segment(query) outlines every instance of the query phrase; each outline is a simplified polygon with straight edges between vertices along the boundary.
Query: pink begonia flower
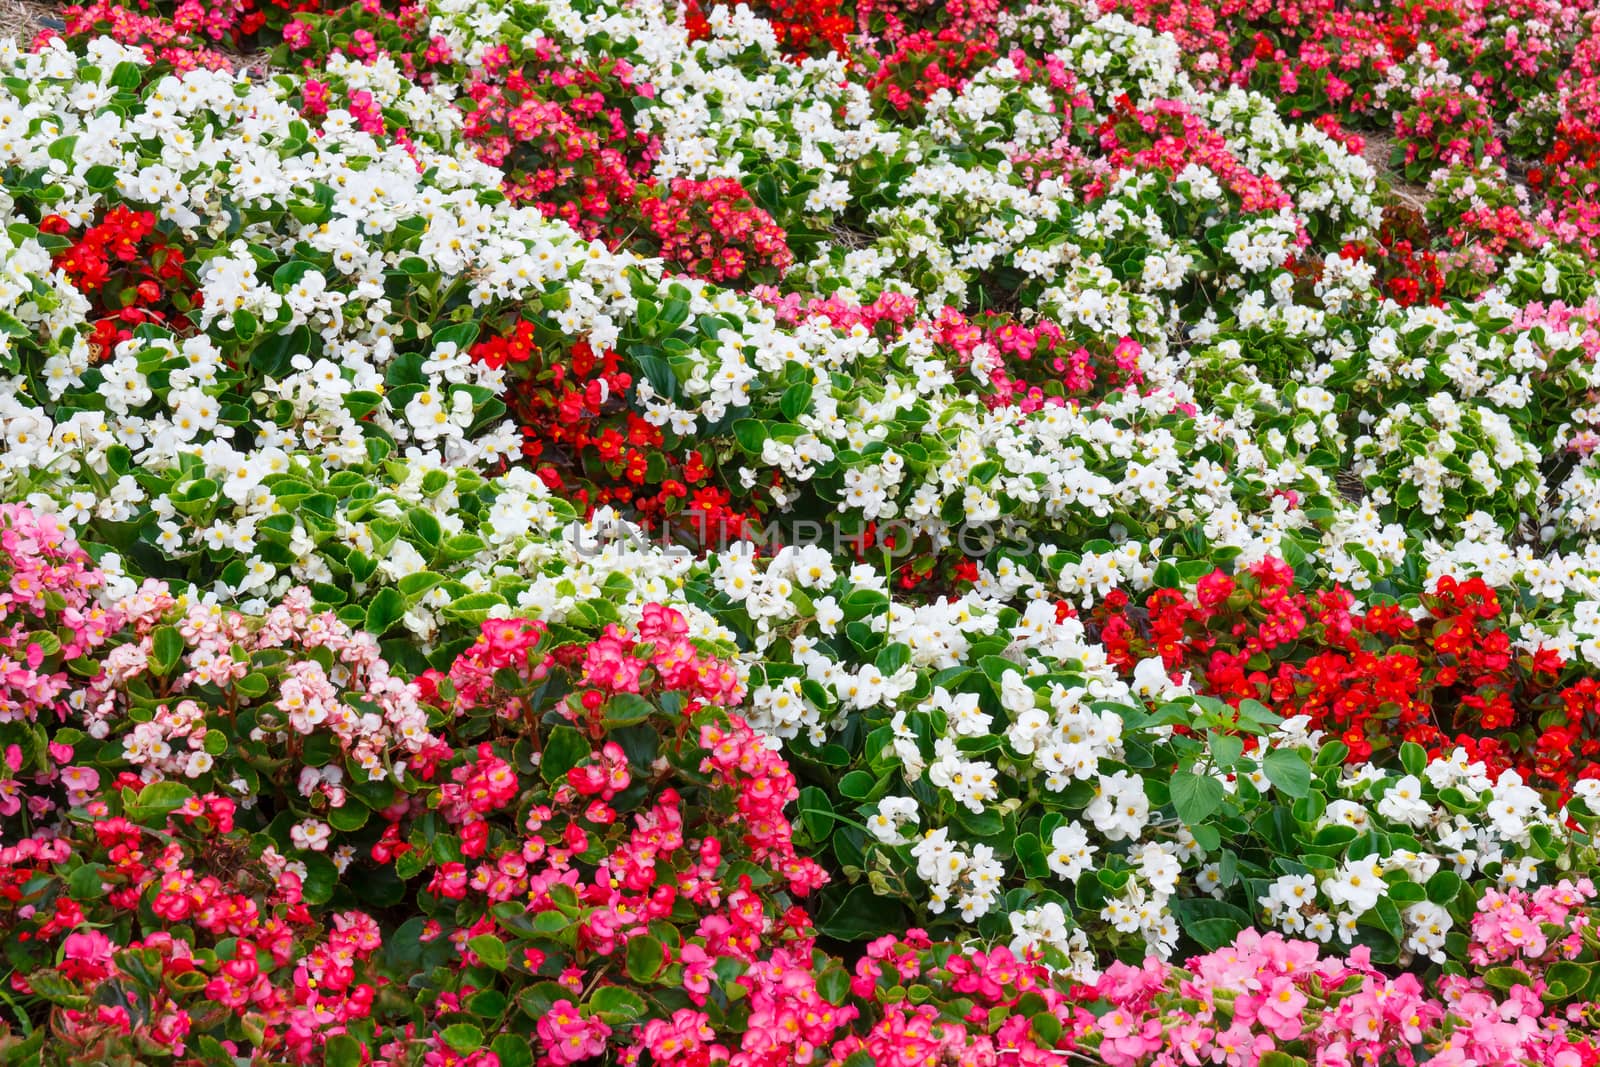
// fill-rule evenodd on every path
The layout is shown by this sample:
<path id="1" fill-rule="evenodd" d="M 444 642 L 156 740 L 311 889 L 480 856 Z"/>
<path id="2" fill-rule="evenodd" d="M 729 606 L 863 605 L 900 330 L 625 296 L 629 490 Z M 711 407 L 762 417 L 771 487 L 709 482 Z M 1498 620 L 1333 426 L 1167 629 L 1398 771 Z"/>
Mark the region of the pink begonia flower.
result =
<path id="1" fill-rule="evenodd" d="M 563 999 L 554 1003 L 547 1013 L 540 1018 L 536 1026 L 545 1054 L 553 1064 L 562 1065 L 577 1063 L 604 1053 L 607 1039 L 611 1032 L 610 1027 L 597 1018 L 584 1019 L 571 1001 Z"/>
<path id="2" fill-rule="evenodd" d="M 107 936 L 99 931 L 70 933 L 64 940 L 62 949 L 64 961 L 61 967 L 63 972 L 75 980 L 98 980 L 111 974 L 115 946 Z"/>
<path id="3" fill-rule="evenodd" d="M 1309 1000 L 1294 984 L 1290 979 L 1285 978 L 1277 981 L 1268 989 L 1260 1002 L 1257 1016 L 1280 1041 L 1290 1041 L 1299 1037 L 1304 1027 L 1304 1010 Z"/>

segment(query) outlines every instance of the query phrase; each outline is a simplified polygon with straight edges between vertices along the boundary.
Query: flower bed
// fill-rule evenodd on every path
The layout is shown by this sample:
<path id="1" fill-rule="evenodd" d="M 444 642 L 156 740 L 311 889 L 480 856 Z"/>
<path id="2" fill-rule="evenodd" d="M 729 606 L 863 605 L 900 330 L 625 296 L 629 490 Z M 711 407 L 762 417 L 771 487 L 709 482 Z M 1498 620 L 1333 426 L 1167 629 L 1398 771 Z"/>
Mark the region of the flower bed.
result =
<path id="1" fill-rule="evenodd" d="M 66 6 L 64 27 L 0 49 L 0 707 L 0 1060 L 22 1063 L 429 1065 L 1153 1064 L 1600 1064 L 1600 847 L 1600 294 L 1596 288 L 1595 15 L 1582 5 L 1447 1 L 1363 12 L 1329 4 L 1046 2 L 669 3 L 657 0 L 175 5 Z"/>

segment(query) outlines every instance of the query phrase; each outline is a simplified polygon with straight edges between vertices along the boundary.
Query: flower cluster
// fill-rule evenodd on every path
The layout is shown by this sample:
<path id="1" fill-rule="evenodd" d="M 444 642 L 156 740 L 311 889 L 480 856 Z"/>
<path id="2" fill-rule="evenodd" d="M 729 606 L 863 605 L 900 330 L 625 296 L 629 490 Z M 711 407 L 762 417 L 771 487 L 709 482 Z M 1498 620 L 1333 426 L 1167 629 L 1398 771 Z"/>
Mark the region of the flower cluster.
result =
<path id="1" fill-rule="evenodd" d="M 1445 978 L 1437 995 L 1430 994 L 1412 974 L 1389 977 L 1375 970 L 1360 949 L 1343 958 L 1322 956 L 1314 943 L 1246 933 L 1232 946 L 1188 961 L 1185 971 L 1173 973 L 1158 965 L 1114 965 L 1094 988 L 1110 1005 L 1085 1036 L 1102 1062 L 1120 1067 L 1195 1059 L 1199 1062 L 1266 1064 L 1282 1059 L 1324 1065 L 1359 1062 L 1474 1064 L 1492 1062 L 1583 1063 L 1598 1054 L 1591 1035 L 1572 1024 L 1582 1013 L 1554 1010 L 1539 997 L 1550 989 L 1541 977 L 1498 994 L 1478 976 Z"/>
<path id="2" fill-rule="evenodd" d="M 181 325 L 183 314 L 191 309 L 196 298 L 184 269 L 184 254 L 155 233 L 156 215 L 147 211 L 136 214 L 121 205 L 110 210 L 102 221 L 85 229 L 67 248 L 55 254 L 54 263 L 93 304 L 97 316 L 88 342 L 100 359 L 110 355 L 118 343 L 132 339 L 134 328 L 144 323 Z M 54 214 L 40 221 L 40 234 L 69 235 L 67 220 Z"/>
<path id="3" fill-rule="evenodd" d="M 1166 670 L 1193 678 L 1200 690 L 1237 706 L 1244 700 L 1260 701 L 1282 716 L 1306 715 L 1314 727 L 1341 738 L 1353 761 L 1370 764 L 1408 740 L 1439 754 L 1461 744 L 1497 773 L 1514 766 L 1526 779 L 1568 791 L 1577 777 L 1593 777 L 1600 740 L 1591 736 L 1594 681 L 1586 676 L 1562 686 L 1571 667 L 1555 647 L 1515 647 L 1504 625 L 1504 610 L 1498 594 L 1480 579 L 1440 578 L 1415 615 L 1385 604 L 1359 611 L 1350 592 L 1338 586 L 1307 592 L 1282 561 L 1268 559 L 1235 576 L 1216 570 L 1198 580 L 1193 593 L 1158 587 L 1141 604 L 1116 591 L 1093 612 L 1109 659 L 1130 676 L 1149 656 L 1159 656 Z"/>
<path id="4" fill-rule="evenodd" d="M 745 189 L 732 179 L 714 179 L 705 182 L 677 179 L 663 195 L 643 199 L 639 207 L 646 227 L 659 245 L 658 254 L 664 259 L 679 265 L 687 273 L 719 283 L 773 281 L 794 261 L 783 234 L 766 212 L 754 205 Z"/>

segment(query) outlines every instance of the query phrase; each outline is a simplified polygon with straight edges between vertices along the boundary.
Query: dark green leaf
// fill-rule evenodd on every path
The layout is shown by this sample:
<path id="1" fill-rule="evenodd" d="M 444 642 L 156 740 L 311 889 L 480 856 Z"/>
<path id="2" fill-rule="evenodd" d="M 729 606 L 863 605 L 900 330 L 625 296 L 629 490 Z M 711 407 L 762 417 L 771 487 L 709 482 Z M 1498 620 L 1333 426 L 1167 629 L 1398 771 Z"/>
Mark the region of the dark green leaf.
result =
<path id="1" fill-rule="evenodd" d="M 483 1034 L 480 1028 L 472 1024 L 458 1023 L 444 1029 L 441 1035 L 445 1043 L 457 1052 L 468 1053 L 479 1049 L 483 1042 Z"/>
<path id="2" fill-rule="evenodd" d="M 150 658 L 150 664 L 155 674 L 165 677 L 176 667 L 185 651 L 186 644 L 180 632 L 173 626 L 160 626 L 152 634 L 152 650 Z"/>
<path id="3" fill-rule="evenodd" d="M 327 1039 L 324 1051 L 324 1060 L 326 1067 L 360 1067 L 362 1060 L 362 1048 L 355 1038 L 347 1034 L 336 1034 Z"/>
<path id="4" fill-rule="evenodd" d="M 1427 761 L 1427 752 L 1421 745 L 1407 740 L 1401 745 L 1400 752 L 1401 763 L 1407 774 L 1418 776 L 1422 775 L 1426 767 Z"/>
<path id="5" fill-rule="evenodd" d="M 603 986 L 594 992 L 588 1003 L 592 1012 L 611 1025 L 641 1019 L 647 1012 L 646 1001 L 636 993 L 621 986 Z"/>
<path id="6" fill-rule="evenodd" d="M 637 981 L 646 982 L 652 981 L 661 973 L 665 966 L 665 946 L 660 940 L 646 933 L 629 939 L 627 943 L 626 958 L 626 970 L 629 976 Z"/>
<path id="7" fill-rule="evenodd" d="M 564 779 L 568 771 L 589 757 L 592 752 L 590 744 L 577 729 L 564 725 L 559 725 L 554 728 L 545 744 L 540 767 L 541 774 L 547 782 L 554 784 Z"/>
<path id="8" fill-rule="evenodd" d="M 492 934 L 483 934 L 469 940 L 468 945 L 485 966 L 497 971 L 505 970 L 509 961 L 509 954 L 505 944 L 500 938 Z"/>
<path id="9" fill-rule="evenodd" d="M 889 899 L 877 896 L 867 884 L 859 884 L 842 892 L 835 888 L 818 901 L 817 928 L 825 936 L 845 941 L 863 940 L 904 929 L 906 924 L 901 906 Z"/>

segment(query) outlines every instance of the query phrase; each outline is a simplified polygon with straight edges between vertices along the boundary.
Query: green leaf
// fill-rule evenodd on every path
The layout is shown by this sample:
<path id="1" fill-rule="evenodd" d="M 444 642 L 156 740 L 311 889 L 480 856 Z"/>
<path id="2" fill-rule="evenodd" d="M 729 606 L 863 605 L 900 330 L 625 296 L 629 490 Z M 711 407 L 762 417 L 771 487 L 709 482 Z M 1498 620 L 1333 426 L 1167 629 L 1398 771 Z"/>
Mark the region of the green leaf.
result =
<path id="1" fill-rule="evenodd" d="M 408 524 L 429 550 L 437 548 L 442 536 L 442 528 L 437 518 L 423 508 L 415 508 L 407 514 Z"/>
<path id="2" fill-rule="evenodd" d="M 1387 932 L 1398 942 L 1404 939 L 1404 930 L 1397 903 L 1390 897 L 1380 898 L 1374 907 L 1362 917 L 1362 922 L 1376 925 Z"/>
<path id="3" fill-rule="evenodd" d="M 186 643 L 178 630 L 171 626 L 161 626 L 156 629 L 152 636 L 152 650 L 149 663 L 157 675 L 163 677 L 171 673 L 181 659 L 186 649 Z"/>
<path id="4" fill-rule="evenodd" d="M 636 724 L 644 721 L 655 712 L 655 705 L 638 694 L 630 693 L 620 693 L 613 696 L 607 701 L 604 711 L 604 720 L 607 725 L 614 728 Z"/>
<path id="5" fill-rule="evenodd" d="M 1039 836 L 1032 833 L 1023 833 L 1016 838 L 1013 848 L 1015 854 L 1025 874 L 1031 878 L 1047 878 L 1050 873 L 1047 856 Z"/>
<path id="6" fill-rule="evenodd" d="M 1332 741 L 1325 744 L 1318 750 L 1315 761 L 1315 766 L 1320 770 L 1341 766 L 1351 750 L 1341 741 Z"/>
<path id="7" fill-rule="evenodd" d="M 479 335 L 479 324 L 470 320 L 438 329 L 432 336 L 432 342 L 436 349 L 448 343 L 463 351 L 471 347 L 476 341 Z"/>
<path id="8" fill-rule="evenodd" d="M 1275 749 L 1267 753 L 1263 763 L 1263 770 L 1274 786 L 1289 797 L 1303 797 L 1310 793 L 1311 769 L 1297 749 Z"/>
<path id="9" fill-rule="evenodd" d="M 825 839 L 833 827 L 834 817 L 832 805 L 826 793 L 815 786 L 807 786 L 800 791 L 798 802 L 800 820 L 813 841 L 821 841 Z"/>
<path id="10" fill-rule="evenodd" d="M 193 791 L 181 783 L 170 781 L 158 781 L 146 785 L 127 808 L 126 817 L 136 822 L 144 822 L 155 819 L 163 819 L 173 811 L 181 807 L 194 796 Z"/>
<path id="11" fill-rule="evenodd" d="M 1427 762 L 1427 754 L 1423 746 L 1415 742 L 1407 741 L 1400 746 L 1400 761 L 1407 774 L 1420 776 L 1424 773 Z"/>
<path id="12" fill-rule="evenodd" d="M 812 396 L 812 387 L 810 383 L 802 382 L 792 385 L 786 389 L 780 400 L 780 409 L 785 418 L 792 421 L 798 418 L 809 406 Z"/>
<path id="13" fill-rule="evenodd" d="M 265 675 L 259 672 L 253 672 L 233 682 L 233 688 L 242 696 L 252 699 L 265 695 L 270 685 Z"/>
<path id="14" fill-rule="evenodd" d="M 1388 892 L 1389 898 L 1399 905 L 1408 905 L 1421 902 L 1426 899 L 1426 891 L 1423 886 L 1411 881 L 1400 881 L 1389 886 Z"/>
<path id="15" fill-rule="evenodd" d="M 838 787 L 841 796 L 851 800 L 860 801 L 865 800 L 871 793 L 876 783 L 874 777 L 868 772 L 861 770 L 853 770 L 846 774 L 840 781 Z"/>
<path id="16" fill-rule="evenodd" d="M 638 994 L 621 986 L 604 986 L 595 991 L 588 1002 L 591 1011 L 607 1023 L 614 1024 L 636 1020 L 644 1016 L 647 1010 L 647 1004 Z"/>
<path id="17" fill-rule="evenodd" d="M 404 597 L 392 587 L 385 587 L 376 594 L 367 608 L 365 619 L 365 629 L 370 633 L 381 635 L 385 633 L 406 613 L 406 603 Z"/>
<path id="18" fill-rule="evenodd" d="M 1531 979 L 1525 972 L 1518 968 L 1505 966 L 1488 969 L 1483 975 L 1483 981 L 1492 988 L 1503 992 L 1516 985 L 1531 984 Z"/>
<path id="19" fill-rule="evenodd" d="M 533 1067 L 534 1057 L 528 1040 L 513 1034 L 500 1034 L 494 1038 L 491 1046 L 498 1059 L 499 1067 Z"/>
<path id="20" fill-rule="evenodd" d="M 1247 722 L 1259 727 L 1269 727 L 1278 725 L 1283 721 L 1281 717 L 1277 715 L 1257 701 L 1247 699 L 1240 702 L 1237 712 L 1241 722 Z M 1260 733 L 1259 729 L 1250 732 Z"/>
<path id="21" fill-rule="evenodd" d="M 1545 976 L 1549 988 L 1544 998 L 1548 1000 L 1565 998 L 1577 994 L 1587 987 L 1591 979 L 1591 972 L 1594 965 L 1564 960 L 1551 965 Z"/>
<path id="22" fill-rule="evenodd" d="M 70 166 L 73 162 L 76 145 L 78 141 L 78 136 L 74 135 L 55 139 L 47 150 L 48 156 L 52 159 Z"/>
<path id="23" fill-rule="evenodd" d="M 485 989 L 477 992 L 468 997 L 465 1003 L 467 1011 L 480 1018 L 498 1020 L 505 1012 L 508 1002 L 505 993 L 495 989 Z"/>
<path id="24" fill-rule="evenodd" d="M 829 1003 L 836 1006 L 843 1005 L 850 992 L 850 976 L 838 962 L 829 964 L 817 977 L 816 982 L 818 993 Z"/>
<path id="25" fill-rule="evenodd" d="M 1184 926 L 1184 932 L 1207 951 L 1215 951 L 1232 943 L 1241 931 L 1241 924 L 1233 920 L 1219 917 L 1198 920 Z"/>
<path id="26" fill-rule="evenodd" d="M 492 934 L 483 934 L 469 940 L 468 944 L 471 949 L 480 959 L 485 966 L 497 971 L 505 970 L 509 961 L 509 954 L 505 944 L 500 938 Z"/>
<path id="27" fill-rule="evenodd" d="M 72 898 L 82 901 L 97 899 L 103 895 L 102 876 L 104 869 L 100 864 L 90 863 L 79 867 L 73 871 L 67 882 Z"/>
<path id="28" fill-rule="evenodd" d="M 338 873 L 331 859 L 326 855 L 319 853 L 303 854 L 303 861 L 308 869 L 302 887 L 303 896 L 307 904 L 322 904 L 327 902 L 333 895 L 339 881 Z"/>
<path id="29" fill-rule="evenodd" d="M 1208 740 L 1213 761 L 1220 767 L 1231 770 L 1243 754 L 1243 740 L 1237 735 L 1209 733 Z"/>
<path id="30" fill-rule="evenodd" d="M 1218 871 L 1221 887 L 1226 888 L 1231 887 L 1238 878 L 1238 857 L 1232 849 L 1222 850 L 1219 860 L 1219 867 Z"/>
<path id="31" fill-rule="evenodd" d="M 343 403 L 348 413 L 355 419 L 361 419 L 376 409 L 382 402 L 382 397 L 378 392 L 367 390 L 360 390 L 344 394 Z"/>
<path id="32" fill-rule="evenodd" d="M 460 597 L 439 611 L 446 618 L 474 625 L 481 624 L 488 616 L 492 609 L 506 603 L 505 598 L 496 593 L 485 591 Z"/>
<path id="33" fill-rule="evenodd" d="M 825 936 L 845 941 L 864 940 L 906 928 L 903 909 L 891 899 L 877 896 L 867 884 L 857 884 L 846 891 L 825 893 L 817 905 L 817 929 Z"/>
<path id="34" fill-rule="evenodd" d="M 590 757 L 592 750 L 590 744 L 577 729 L 564 725 L 557 725 L 552 731 L 544 746 L 540 767 L 541 774 L 545 781 L 554 784 L 564 779 L 568 771 Z"/>
<path id="35" fill-rule="evenodd" d="M 444 1029 L 441 1035 L 446 1044 L 459 1053 L 469 1053 L 481 1048 L 483 1041 L 483 1032 L 478 1026 L 465 1023 L 458 1023 Z"/>
<path id="36" fill-rule="evenodd" d="M 761 455 L 765 443 L 770 436 L 766 425 L 758 420 L 750 419 L 739 419 L 734 424 L 733 429 L 736 440 L 742 450 L 749 454 L 757 456 Z"/>
<path id="37" fill-rule="evenodd" d="M 665 967 L 666 952 L 664 944 L 658 939 L 646 933 L 629 939 L 627 943 L 626 958 L 626 970 L 628 975 L 636 981 L 647 982 L 654 980 Z"/>
<path id="38" fill-rule="evenodd" d="M 355 1038 L 347 1034 L 336 1034 L 327 1039 L 324 1051 L 324 1062 L 327 1067 L 360 1067 L 362 1060 L 362 1047 Z"/>
<path id="39" fill-rule="evenodd" d="M 52 970 L 41 970 L 28 975 L 28 982 L 32 989 L 33 993 L 44 998 L 52 1003 L 71 1009 L 80 1010 L 88 1004 L 88 997 L 82 994 L 75 984 Z"/>
<path id="40" fill-rule="evenodd" d="M 309 273 L 315 269 L 311 263 L 301 260 L 294 260 L 283 264 L 274 271 L 273 280 L 274 288 L 281 293 L 285 292 L 301 280 Z"/>
<path id="41" fill-rule="evenodd" d="M 540 935 L 559 935 L 571 929 L 571 922 L 562 912 L 553 910 L 542 912 L 534 916 L 531 925 L 533 933 Z"/>
<path id="42" fill-rule="evenodd" d="M 328 821 L 332 828 L 341 832 L 352 832 L 360 829 L 368 820 L 371 811 L 362 803 L 347 803 L 339 807 L 331 809 L 328 813 Z"/>
<path id="43" fill-rule="evenodd" d="M 1265 1052 L 1256 1062 L 1258 1067 L 1307 1067 L 1307 1062 L 1304 1058 L 1295 1056 L 1276 1050 Z"/>
<path id="44" fill-rule="evenodd" d="M 143 70 L 140 65 L 127 61 L 119 62 L 113 70 L 109 83 L 123 90 L 136 90 L 143 78 Z"/>
<path id="45" fill-rule="evenodd" d="M 1198 775 L 1186 770 L 1180 770 L 1173 775 L 1170 781 L 1170 792 L 1173 805 L 1178 817 L 1186 824 L 1192 827 L 1201 824 L 1221 806 L 1225 793 L 1222 783 L 1209 776 Z"/>
<path id="46" fill-rule="evenodd" d="M 1426 886 L 1427 897 L 1432 903 L 1442 906 L 1447 905 L 1454 900 L 1464 885 L 1462 878 L 1452 870 L 1439 870 L 1428 882 Z"/>
<path id="47" fill-rule="evenodd" d="M 423 871 L 428 863 L 430 858 L 427 852 L 416 849 L 412 849 L 400 855 L 395 860 L 395 875 L 402 880 L 407 880 L 415 877 Z"/>
<path id="48" fill-rule="evenodd" d="M 886 646 L 878 654 L 875 661 L 875 666 L 880 673 L 886 676 L 893 675 L 910 662 L 911 652 L 909 646 L 898 642 Z"/>

